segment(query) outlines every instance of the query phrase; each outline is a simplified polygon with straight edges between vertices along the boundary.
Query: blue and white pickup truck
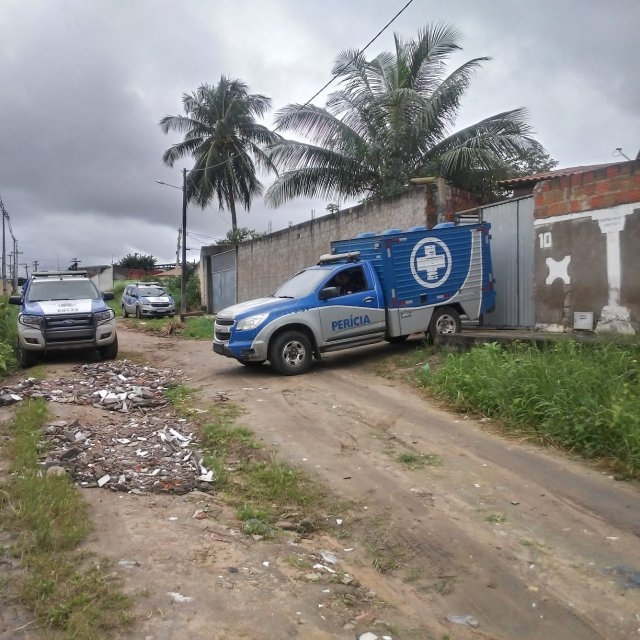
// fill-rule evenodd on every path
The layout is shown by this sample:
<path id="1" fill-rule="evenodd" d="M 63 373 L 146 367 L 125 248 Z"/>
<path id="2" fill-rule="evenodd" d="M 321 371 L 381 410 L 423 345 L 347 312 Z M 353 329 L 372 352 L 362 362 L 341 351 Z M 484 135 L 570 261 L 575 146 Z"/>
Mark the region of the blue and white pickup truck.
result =
<path id="1" fill-rule="evenodd" d="M 414 333 L 425 332 L 429 335 L 455 333 L 461 330 L 461 314 L 474 321 L 495 306 L 495 294 L 490 251 L 490 225 L 485 223 L 458 226 L 446 223 L 433 229 L 418 226 L 407 230 L 390 229 L 381 234 L 362 233 L 352 239 L 331 242 L 332 253 L 322 256 L 317 264 L 298 273 L 276 290 L 272 296 L 236 304 L 219 312 L 215 318 L 213 352 L 234 358 L 244 365 L 259 365 L 268 360 L 276 371 L 286 376 L 305 373 L 311 366 L 313 357 L 320 359 L 322 353 L 384 341 L 401 342 Z"/>

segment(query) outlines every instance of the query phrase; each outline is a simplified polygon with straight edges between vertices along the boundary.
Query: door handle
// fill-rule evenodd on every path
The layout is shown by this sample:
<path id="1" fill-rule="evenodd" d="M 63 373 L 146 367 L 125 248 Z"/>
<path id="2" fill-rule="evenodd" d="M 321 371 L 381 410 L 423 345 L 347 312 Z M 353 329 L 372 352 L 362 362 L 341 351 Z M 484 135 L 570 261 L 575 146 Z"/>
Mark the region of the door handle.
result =
<path id="1" fill-rule="evenodd" d="M 368 303 L 369 303 L 374 301 L 374 297 L 370 296 L 368 296 L 364 298 L 363 302 Z"/>

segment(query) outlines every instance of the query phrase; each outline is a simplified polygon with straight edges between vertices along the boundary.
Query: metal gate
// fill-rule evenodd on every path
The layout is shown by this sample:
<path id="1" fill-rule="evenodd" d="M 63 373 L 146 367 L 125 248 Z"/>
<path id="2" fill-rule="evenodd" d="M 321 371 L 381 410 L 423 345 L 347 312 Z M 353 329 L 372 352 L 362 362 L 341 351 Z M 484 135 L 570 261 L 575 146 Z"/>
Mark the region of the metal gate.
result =
<path id="1" fill-rule="evenodd" d="M 210 281 L 211 285 L 211 309 L 214 314 L 223 309 L 236 303 L 236 251 L 234 249 L 213 255 L 210 260 L 211 268 L 211 276 Z"/>
<path id="2" fill-rule="evenodd" d="M 462 212 L 457 215 L 459 222 L 481 220 L 491 223 L 491 253 L 496 292 L 496 309 L 483 318 L 484 326 L 506 328 L 531 327 L 535 326 L 534 285 L 534 259 L 535 237 L 533 223 L 534 202 L 532 196 L 526 196 L 481 207 L 475 210 Z"/>

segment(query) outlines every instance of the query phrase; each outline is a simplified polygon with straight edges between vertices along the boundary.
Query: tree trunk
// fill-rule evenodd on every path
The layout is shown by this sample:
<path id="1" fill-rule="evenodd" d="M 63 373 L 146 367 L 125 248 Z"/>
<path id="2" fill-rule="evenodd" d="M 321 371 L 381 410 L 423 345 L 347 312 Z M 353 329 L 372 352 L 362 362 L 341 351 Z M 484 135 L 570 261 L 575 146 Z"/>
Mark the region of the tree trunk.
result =
<path id="1" fill-rule="evenodd" d="M 232 231 L 235 235 L 237 228 L 237 221 L 235 204 L 235 200 L 233 194 L 233 186 L 231 176 L 227 173 L 226 177 L 227 185 L 227 193 L 229 209 L 231 214 L 232 224 Z"/>

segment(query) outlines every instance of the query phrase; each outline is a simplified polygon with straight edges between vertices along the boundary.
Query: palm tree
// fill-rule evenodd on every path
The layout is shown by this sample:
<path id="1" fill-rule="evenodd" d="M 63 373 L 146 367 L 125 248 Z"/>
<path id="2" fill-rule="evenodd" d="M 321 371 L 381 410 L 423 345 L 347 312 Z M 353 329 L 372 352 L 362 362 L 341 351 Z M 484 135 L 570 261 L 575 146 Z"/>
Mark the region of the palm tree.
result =
<path id="1" fill-rule="evenodd" d="M 253 197 L 262 194 L 263 187 L 256 174 L 258 168 L 269 170 L 273 168 L 271 161 L 262 148 L 275 143 L 281 138 L 264 126 L 256 123 L 256 118 L 263 117 L 270 107 L 272 101 L 263 95 L 249 94 L 247 85 L 241 81 L 222 76 L 217 85 L 202 84 L 194 93 L 184 94 L 182 99 L 185 115 L 163 117 L 159 124 L 164 132 L 177 131 L 184 134 L 184 140 L 170 147 L 163 155 L 163 161 L 171 167 L 180 158 L 191 155 L 194 159 L 194 165 L 188 175 L 187 190 L 188 199 L 204 208 L 216 197 L 221 210 L 227 208 L 231 214 L 233 231 L 237 231 L 236 201 L 240 201 L 248 212 Z"/>
<path id="2" fill-rule="evenodd" d="M 468 87 L 473 73 L 488 57 L 472 59 L 447 75 L 446 63 L 451 54 L 459 50 L 460 33 L 449 24 L 426 26 L 415 40 L 403 40 L 395 34 L 395 53 L 382 53 L 369 62 L 358 52 L 347 50 L 340 54 L 332 71 L 340 81 L 340 89 L 329 97 L 326 109 L 312 105 L 289 105 L 276 113 L 277 129 L 292 130 L 310 139 L 310 143 L 282 139 L 270 147 L 271 158 L 282 172 L 266 194 L 267 201 L 275 207 L 295 197 L 345 198 L 376 197 L 395 194 L 403 190 L 410 177 L 436 174 L 459 186 L 466 186 L 477 172 L 493 172 L 504 169 L 511 160 L 542 146 L 530 137 L 531 130 L 526 121 L 526 110 L 522 108 L 502 112 L 456 132 L 451 132 L 459 110 L 461 99 Z"/>

